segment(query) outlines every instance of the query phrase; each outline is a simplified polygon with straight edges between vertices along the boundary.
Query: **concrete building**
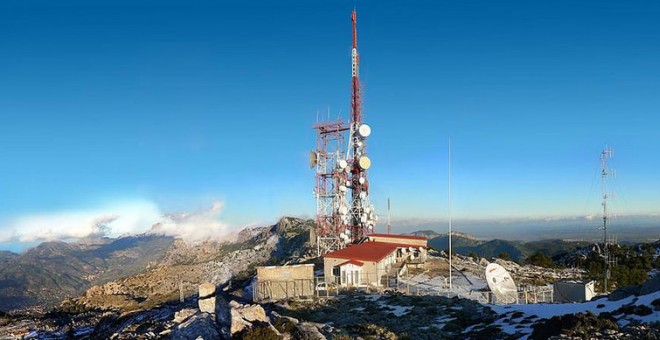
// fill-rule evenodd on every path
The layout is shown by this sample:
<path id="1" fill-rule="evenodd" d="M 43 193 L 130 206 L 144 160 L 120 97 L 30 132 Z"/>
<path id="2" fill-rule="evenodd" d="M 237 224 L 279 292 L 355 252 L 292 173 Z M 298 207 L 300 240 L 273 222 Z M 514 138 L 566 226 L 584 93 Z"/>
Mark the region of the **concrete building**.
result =
<path id="1" fill-rule="evenodd" d="M 279 266 L 264 266 L 257 267 L 257 279 L 254 287 L 253 296 L 253 301 L 262 301 L 267 300 L 274 301 L 294 298 L 311 297 L 315 295 L 314 264 L 301 264 L 303 265 Z"/>
<path id="2" fill-rule="evenodd" d="M 408 264 L 413 264 L 425 263 L 427 250 L 426 238 L 420 237 L 399 235 L 374 234 L 369 236 L 368 241 L 358 244 L 349 246 L 343 249 L 328 253 L 324 257 L 324 274 L 326 282 L 332 282 L 342 286 L 380 286 L 386 284 L 386 277 L 395 278 L 406 272 Z"/>

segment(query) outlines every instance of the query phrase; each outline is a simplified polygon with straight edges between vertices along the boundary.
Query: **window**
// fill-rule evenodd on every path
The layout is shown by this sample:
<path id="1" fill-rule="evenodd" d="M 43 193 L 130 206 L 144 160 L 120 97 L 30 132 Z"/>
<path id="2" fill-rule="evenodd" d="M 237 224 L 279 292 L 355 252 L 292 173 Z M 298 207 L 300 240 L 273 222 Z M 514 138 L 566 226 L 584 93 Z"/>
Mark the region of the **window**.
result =
<path id="1" fill-rule="evenodd" d="M 335 266 L 333 267 L 332 268 L 332 275 L 336 277 L 340 276 L 340 267 L 336 266 Z"/>

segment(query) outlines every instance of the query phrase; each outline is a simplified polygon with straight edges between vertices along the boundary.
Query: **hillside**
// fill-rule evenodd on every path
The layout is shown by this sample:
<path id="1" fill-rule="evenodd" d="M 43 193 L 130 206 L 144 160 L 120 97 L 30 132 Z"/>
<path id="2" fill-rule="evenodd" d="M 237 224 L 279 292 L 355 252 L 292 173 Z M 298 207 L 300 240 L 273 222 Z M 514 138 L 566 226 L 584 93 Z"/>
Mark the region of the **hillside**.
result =
<path id="1" fill-rule="evenodd" d="M 52 306 L 65 298 L 81 294 L 92 285 L 137 273 L 146 269 L 149 263 L 162 257 L 173 241 L 170 237 L 141 235 L 116 239 L 101 238 L 97 239 L 85 239 L 78 243 L 54 242 L 46 242 L 21 254 L 3 255 L 4 260 L 0 260 L 0 310 L 7 310 L 35 306 L 45 307 Z"/>
<path id="2" fill-rule="evenodd" d="M 471 253 L 475 253 L 480 257 L 489 258 L 498 256 L 502 253 L 508 253 L 511 259 L 518 261 L 524 260 L 529 256 L 537 252 L 541 252 L 551 257 L 555 257 L 564 254 L 572 252 L 580 248 L 588 247 L 590 243 L 586 242 L 555 240 L 545 240 L 528 242 L 514 241 L 496 239 L 488 241 L 480 240 L 469 234 L 453 232 L 452 241 L 452 248 L 455 253 L 466 255 Z M 448 236 L 444 234 L 428 240 L 428 244 L 435 249 L 442 250 L 448 249 Z"/>

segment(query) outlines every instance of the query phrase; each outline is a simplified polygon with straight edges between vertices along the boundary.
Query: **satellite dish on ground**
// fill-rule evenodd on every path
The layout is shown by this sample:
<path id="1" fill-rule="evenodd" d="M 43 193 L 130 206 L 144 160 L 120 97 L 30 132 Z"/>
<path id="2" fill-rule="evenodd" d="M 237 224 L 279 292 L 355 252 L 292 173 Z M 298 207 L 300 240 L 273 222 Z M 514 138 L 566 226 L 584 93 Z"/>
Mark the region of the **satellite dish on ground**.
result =
<path id="1" fill-rule="evenodd" d="M 509 304 L 517 302 L 517 288 L 509 272 L 502 266 L 496 263 L 490 263 L 486 268 L 485 276 L 488 285 L 495 298 L 495 302 Z"/>
<path id="2" fill-rule="evenodd" d="M 318 161 L 318 156 L 316 152 L 312 150 L 310 152 L 310 160 L 309 165 L 310 163 L 310 168 L 313 168 L 317 165 Z"/>

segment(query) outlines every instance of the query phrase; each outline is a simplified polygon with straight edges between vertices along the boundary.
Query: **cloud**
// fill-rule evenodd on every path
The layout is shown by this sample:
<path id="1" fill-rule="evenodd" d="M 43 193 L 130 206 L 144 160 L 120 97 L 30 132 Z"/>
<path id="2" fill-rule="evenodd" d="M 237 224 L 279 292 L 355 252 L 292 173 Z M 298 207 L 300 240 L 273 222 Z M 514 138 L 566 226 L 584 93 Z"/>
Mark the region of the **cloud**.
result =
<path id="1" fill-rule="evenodd" d="M 153 224 L 161 219 L 162 214 L 156 205 L 148 201 L 135 200 L 125 202 L 110 204 L 106 206 L 85 210 L 73 210 L 32 214 L 18 217 L 10 220 L 7 227 L 3 228 L 0 238 L 0 242 L 37 242 L 59 240 L 73 240 L 90 236 L 109 236 L 114 237 L 126 233 L 136 233 L 146 230 Z"/>
<path id="2" fill-rule="evenodd" d="M 10 219 L 8 225 L 0 229 L 0 242 L 38 242 L 59 240 L 71 241 L 91 236 L 102 236 L 115 237 L 126 234 L 134 234 L 145 233 L 171 236 L 184 239 L 189 242 L 200 242 L 208 239 L 215 240 L 226 240 L 231 238 L 233 233 L 230 227 L 219 219 L 223 205 L 219 202 L 214 202 L 211 208 L 192 213 L 164 214 L 155 203 L 143 200 L 133 200 L 111 204 L 89 210 L 73 210 L 31 214 Z"/>
<path id="3" fill-rule="evenodd" d="M 214 202 L 212 206 L 208 209 L 190 213 L 169 214 L 165 216 L 163 221 L 155 224 L 148 233 L 171 236 L 182 239 L 190 243 L 196 243 L 208 240 L 217 241 L 223 241 L 235 238 L 235 232 L 226 224 L 220 220 L 220 215 L 223 209 L 223 204 L 220 202 Z"/>

